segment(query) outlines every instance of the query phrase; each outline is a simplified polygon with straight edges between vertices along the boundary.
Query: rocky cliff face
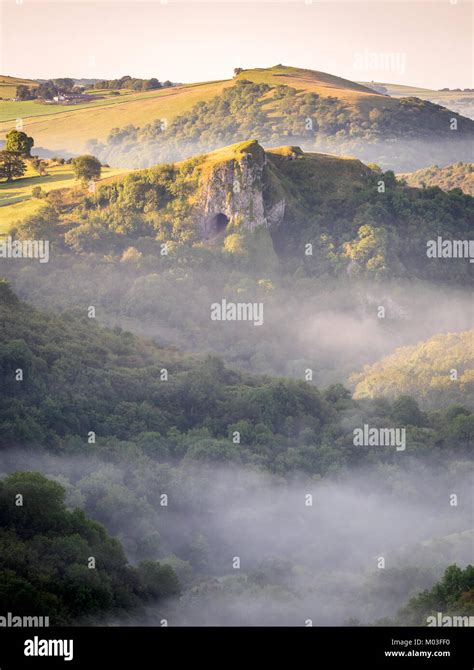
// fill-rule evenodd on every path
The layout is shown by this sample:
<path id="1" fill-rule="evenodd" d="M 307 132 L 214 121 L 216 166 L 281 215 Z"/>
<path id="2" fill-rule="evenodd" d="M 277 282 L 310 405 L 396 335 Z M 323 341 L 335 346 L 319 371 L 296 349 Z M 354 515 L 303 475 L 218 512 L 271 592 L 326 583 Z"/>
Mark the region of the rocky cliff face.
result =
<path id="1" fill-rule="evenodd" d="M 266 162 L 265 150 L 254 140 L 230 147 L 223 151 L 214 152 L 206 163 L 206 167 L 201 176 L 198 195 L 195 204 L 196 219 L 205 239 L 212 237 L 222 231 L 228 223 L 235 223 L 252 230 L 258 226 L 271 226 L 282 221 L 285 209 L 284 199 L 268 208 L 265 204 L 263 193 L 263 174 Z"/>

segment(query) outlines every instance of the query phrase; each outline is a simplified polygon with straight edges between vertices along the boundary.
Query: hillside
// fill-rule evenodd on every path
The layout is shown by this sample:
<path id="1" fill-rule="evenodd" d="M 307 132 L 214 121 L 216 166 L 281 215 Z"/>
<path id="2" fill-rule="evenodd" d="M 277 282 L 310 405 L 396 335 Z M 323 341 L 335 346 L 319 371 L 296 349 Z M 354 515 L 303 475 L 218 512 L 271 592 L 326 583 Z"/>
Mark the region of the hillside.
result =
<path id="1" fill-rule="evenodd" d="M 443 190 L 447 191 L 457 188 L 461 189 L 464 193 L 474 196 L 474 167 L 472 163 L 465 163 L 459 162 L 445 167 L 433 166 L 421 169 L 411 173 L 399 174 L 398 177 L 403 179 L 409 186 L 420 188 L 437 186 Z"/>
<path id="2" fill-rule="evenodd" d="M 400 393 L 408 394 L 416 398 L 423 407 L 444 407 L 450 403 L 459 403 L 469 407 L 474 407 L 474 330 L 460 333 L 441 334 L 414 346 L 397 349 L 393 354 L 370 366 L 366 366 L 362 372 L 352 375 L 350 382 L 354 387 L 354 398 L 393 397 Z"/>
<path id="3" fill-rule="evenodd" d="M 115 444 L 110 438 L 140 442 L 152 432 L 157 443 L 169 432 L 169 447 L 179 435 L 208 427 L 209 436 L 224 442 L 209 445 L 209 452 L 222 450 L 226 460 L 251 460 L 253 448 L 257 448 L 260 431 L 284 438 L 286 417 L 293 417 L 298 432 L 306 426 L 323 425 L 333 419 L 317 389 L 303 382 L 254 376 L 226 369 L 218 358 L 202 356 L 190 356 L 137 337 L 119 328 L 105 329 L 81 312 L 58 315 L 33 309 L 19 300 L 5 281 L 0 280 L 0 369 L 1 446 L 39 443 L 52 449 L 69 444 L 71 449 L 81 440 L 86 451 L 88 431 L 93 429 L 97 436 L 97 445 Z M 249 440 L 244 450 L 234 455 L 232 442 L 228 438 L 230 426 L 246 419 L 261 427 L 252 438 L 253 430 L 248 423 Z M 265 461 L 269 467 L 278 452 L 269 452 Z M 181 445 L 174 454 L 175 459 L 185 456 Z M 16 372 L 20 367 L 23 377 L 20 384 L 16 378 Z M 163 456 L 172 454 L 163 446 Z"/>
<path id="4" fill-rule="evenodd" d="M 359 82 L 360 84 L 384 93 L 394 98 L 416 97 L 450 109 L 466 117 L 474 119 L 474 91 L 436 90 L 410 86 L 389 83 L 373 82 Z"/>
<path id="5" fill-rule="evenodd" d="M 56 626 L 81 622 L 90 624 L 98 621 L 105 615 L 123 616 L 147 603 L 179 593 L 179 582 L 171 567 L 155 562 L 144 562 L 135 568 L 128 564 L 120 542 L 111 537 L 104 526 L 90 519 L 80 509 L 68 510 L 65 502 L 66 492 L 64 487 L 36 472 L 16 472 L 0 480 L 0 598 L 5 608 L 17 616 L 24 614 L 50 618 L 49 625 Z M 26 508 L 10 504 L 19 490 L 26 501 Z M 90 569 L 90 557 L 97 557 L 98 569 Z M 154 574 L 154 589 L 150 589 L 150 572 Z"/>
<path id="6" fill-rule="evenodd" d="M 313 369 L 315 384 L 326 385 L 346 379 L 351 372 L 379 359 L 396 348 L 453 328 L 452 311 L 456 316 L 457 331 L 473 327 L 466 293 L 472 284 L 472 266 L 467 259 L 427 258 L 427 241 L 441 235 L 447 239 L 469 239 L 474 211 L 474 199 L 457 191 L 446 193 L 437 188 L 417 189 L 402 185 L 391 172 L 374 171 L 357 160 L 304 152 L 294 145 L 265 151 L 255 140 L 237 144 L 175 164 L 165 164 L 108 179 L 94 192 L 59 190 L 11 232 L 21 239 L 48 239 L 51 243 L 50 263 L 40 264 L 29 259 L 3 260 L 2 272 L 32 304 L 56 310 L 96 306 L 101 323 L 116 324 L 189 351 L 202 351 L 222 355 L 228 363 L 242 369 L 303 379 L 307 368 Z M 223 300 L 263 303 L 265 314 L 261 327 L 245 321 L 217 326 L 210 318 L 210 305 Z M 377 305 L 386 305 L 387 319 L 377 317 Z M 420 311 L 431 316 L 422 320 L 415 317 Z M 365 345 L 369 332 L 372 346 Z"/>
<path id="7" fill-rule="evenodd" d="M 14 126 L 15 118 L 22 117 L 24 131 L 35 137 L 36 146 L 54 154 L 68 155 L 85 151 L 87 143 L 92 137 L 105 142 L 112 128 L 135 124 L 143 126 L 158 119 L 166 119 L 168 124 L 177 116 L 188 111 L 199 101 L 207 100 L 219 94 L 226 85 L 232 85 L 232 81 L 223 81 L 177 86 L 172 88 L 138 93 L 123 90 L 120 95 L 81 104 L 72 107 L 60 105 L 54 106 L 41 104 L 34 101 L 18 102 L 0 102 L 0 140 Z"/>
<path id="8" fill-rule="evenodd" d="M 291 86 L 301 92 L 312 92 L 324 97 L 333 96 L 350 102 L 355 105 L 360 103 L 368 97 L 373 101 L 381 102 L 381 95 L 373 91 L 370 87 L 330 74 L 307 69 L 279 65 L 269 68 L 263 68 L 245 69 L 235 77 L 236 81 L 247 80 L 257 83 L 264 83 L 274 87 L 281 85 Z"/>
<path id="9" fill-rule="evenodd" d="M 112 130 L 105 143 L 92 142 L 88 148 L 110 164 L 143 167 L 159 162 L 175 161 L 193 154 L 214 149 L 237 140 L 244 141 L 254 136 L 266 147 L 292 142 L 306 150 L 353 156 L 399 170 L 415 169 L 431 162 L 443 163 L 461 159 L 470 159 L 468 140 L 473 136 L 474 122 L 444 108 L 414 97 L 397 100 L 336 77 L 278 66 L 264 70 L 244 70 L 238 74 L 233 83 L 214 98 L 196 104 L 190 111 L 178 116 L 165 126 L 158 120 L 144 127 L 133 125 Z"/>
<path id="10" fill-rule="evenodd" d="M 424 421 L 412 400 L 403 400 L 382 407 L 368 402 L 359 407 L 340 384 L 321 392 L 307 382 L 250 374 L 226 368 L 216 356 L 191 356 L 115 328 L 106 330 L 84 312 L 77 311 L 61 315 L 36 310 L 18 300 L 6 281 L 0 281 L 0 366 L 2 370 L 0 385 L 0 443 L 1 447 L 39 445 L 54 452 L 120 454 L 122 449 L 132 449 L 168 461 L 194 460 L 258 464 L 270 470 L 278 470 L 280 464 L 298 454 L 294 467 L 314 473 L 327 471 L 331 460 L 340 465 L 351 460 L 361 463 L 374 458 L 370 449 L 353 448 L 351 422 L 359 422 L 362 417 L 396 415 L 402 424 L 416 427 Z M 243 438 L 237 447 L 231 438 L 234 430 L 241 431 Z M 392 454 L 382 453 L 378 458 L 390 461 Z M 91 430 L 95 441 L 88 440 Z M 447 422 L 455 418 L 446 414 Z"/>
<path id="11" fill-rule="evenodd" d="M 212 150 L 236 141 L 244 141 L 256 136 L 265 147 L 290 143 L 300 145 L 306 150 L 352 155 L 400 170 L 415 169 L 431 162 L 443 163 L 468 158 L 464 139 L 472 134 L 473 122 L 456 115 L 458 133 L 449 132 L 453 112 L 414 97 L 399 100 L 376 92 L 365 86 L 325 73 L 279 65 L 272 68 L 244 70 L 229 80 L 177 86 L 170 89 L 134 94 L 129 92 L 114 98 L 89 102 L 71 109 L 39 110 L 36 102 L 0 103 L 4 121 L 0 125 L 0 138 L 10 129 L 15 118 L 22 117 L 26 132 L 35 138 L 37 148 L 64 154 L 89 150 L 114 166 L 146 167 L 158 162 L 179 160 L 200 152 Z"/>
<path id="12" fill-rule="evenodd" d="M 270 262 L 275 252 L 284 263 L 305 273 L 332 273 L 374 278 L 414 276 L 428 278 L 470 281 L 469 262 L 457 262 L 455 269 L 441 259 L 428 259 L 426 243 L 438 235 L 462 239 L 469 234 L 474 200 L 455 192 L 447 194 L 437 189 L 411 189 L 396 181 L 393 173 L 373 171 L 358 160 L 304 152 L 299 147 L 289 146 L 265 151 L 255 140 L 240 143 L 181 162 L 138 171 L 98 188 L 95 195 L 86 194 L 75 208 L 67 207 L 68 232 L 65 237 L 66 245 L 78 252 L 106 249 L 119 253 L 139 238 L 188 245 L 212 244 L 225 252 L 240 249 L 236 257 L 251 254 L 257 238 L 248 233 L 256 230 L 262 244 L 265 237 L 268 250 L 265 261 Z M 303 251 L 308 243 L 313 245 L 313 255 L 308 257 Z M 410 251 L 406 249 L 406 238 L 411 239 Z M 149 243 L 144 253 L 154 253 Z M 384 185 L 384 193 L 379 192 L 380 179 Z"/>
<path id="13" fill-rule="evenodd" d="M 27 217 L 36 213 L 48 202 L 48 194 L 64 189 L 73 189 L 82 195 L 82 187 L 76 179 L 71 165 L 51 159 L 43 162 L 45 174 L 40 174 L 32 165 L 30 160 L 27 164 L 27 169 L 23 177 L 18 178 L 11 182 L 0 182 L 0 236 L 8 232 L 11 227 Z M 101 178 L 97 184 L 106 183 L 107 180 L 114 176 L 128 172 L 122 169 L 102 168 Z M 33 188 L 41 188 L 40 197 L 33 197 Z"/>
<path id="14" fill-rule="evenodd" d="M 6 100 L 6 99 L 15 97 L 17 86 L 26 85 L 31 87 L 35 87 L 39 84 L 32 80 L 14 77 L 12 76 L 0 75 L 0 99 Z"/>

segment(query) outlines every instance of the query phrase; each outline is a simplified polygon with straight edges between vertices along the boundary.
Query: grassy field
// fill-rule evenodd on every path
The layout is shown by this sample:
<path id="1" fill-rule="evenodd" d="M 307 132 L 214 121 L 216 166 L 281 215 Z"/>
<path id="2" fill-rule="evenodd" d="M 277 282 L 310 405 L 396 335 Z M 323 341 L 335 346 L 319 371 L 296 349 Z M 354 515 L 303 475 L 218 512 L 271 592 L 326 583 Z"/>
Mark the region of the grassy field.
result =
<path id="1" fill-rule="evenodd" d="M 352 105 L 388 106 L 397 103 L 389 98 L 382 96 L 359 84 L 327 74 L 304 69 L 277 66 L 272 68 L 245 70 L 234 79 L 177 86 L 169 89 L 137 93 L 129 92 L 125 94 L 72 107 L 57 106 L 53 108 L 42 106 L 38 113 L 38 103 L 30 102 L 22 103 L 4 102 L 0 104 L 0 140 L 13 127 L 17 118 L 23 118 L 23 129 L 35 138 L 35 146 L 48 149 L 54 152 L 79 153 L 84 151 L 87 140 L 94 138 L 104 142 L 113 127 L 123 127 L 129 124 L 141 126 L 159 119 L 166 119 L 169 124 L 176 116 L 189 111 L 198 101 L 207 100 L 221 93 L 225 87 L 233 86 L 240 78 L 276 86 L 281 84 L 291 86 L 302 92 L 314 92 L 320 95 L 337 97 Z M 15 104 L 23 107 L 14 108 Z"/>
<path id="2" fill-rule="evenodd" d="M 271 68 L 246 69 L 234 79 L 181 85 L 171 88 L 143 92 L 121 91 L 119 96 L 111 96 L 74 106 L 48 106 L 32 101 L 22 102 L 0 101 L 0 140 L 4 139 L 6 132 L 15 126 L 16 119 L 22 118 L 24 131 L 35 138 L 35 149 L 46 149 L 54 153 L 69 155 L 85 152 L 87 140 L 94 139 L 104 142 L 112 128 L 132 124 L 140 127 L 159 119 L 163 119 L 170 123 L 176 116 L 188 112 L 198 101 L 206 101 L 220 94 L 224 88 L 233 86 L 240 78 L 268 84 L 272 86 L 287 85 L 295 88 L 300 92 L 314 92 L 321 96 L 334 96 L 356 110 L 398 107 L 398 97 L 415 96 L 425 99 L 436 101 L 449 107 L 454 95 L 459 104 L 454 110 L 469 116 L 467 104 L 473 96 L 468 93 L 439 92 L 422 89 L 385 84 L 392 97 L 376 93 L 361 82 L 357 83 L 325 73 L 279 65 Z M 266 95 L 271 114 L 272 93 Z M 98 95 L 105 92 L 93 91 Z"/>
<path id="3" fill-rule="evenodd" d="M 194 104 L 201 100 L 206 100 L 219 94 L 226 85 L 232 85 L 232 81 L 227 81 L 188 85 L 152 91 L 124 94 L 120 96 L 87 103 L 83 105 L 49 107 L 45 110 L 49 113 L 38 116 L 33 116 L 34 108 L 24 107 L 18 117 L 18 111 L 12 107 L 10 112 L 5 106 L 20 104 L 25 105 L 38 104 L 29 102 L 25 103 L 4 102 L 0 103 L 0 114 L 9 115 L 12 120 L 0 122 L 0 139 L 4 139 L 5 133 L 15 126 L 15 118 L 23 118 L 23 130 L 34 137 L 36 148 L 45 148 L 54 152 L 79 153 L 84 151 L 87 140 L 94 138 L 104 142 L 113 127 L 121 127 L 130 124 L 142 126 L 157 119 L 166 119 L 169 123 L 178 115 L 192 108 Z"/>
<path id="4" fill-rule="evenodd" d="M 30 87 L 34 87 L 38 85 L 37 83 L 31 80 L 13 77 L 2 75 L 0 75 L 0 98 L 10 98 L 16 95 L 16 87 L 22 84 L 26 85 Z"/>
<path id="5" fill-rule="evenodd" d="M 32 189 L 37 186 L 41 187 L 44 193 L 59 189 L 71 187 L 80 187 L 80 183 L 76 181 L 70 165 L 55 165 L 47 168 L 48 175 L 41 176 L 29 165 L 25 176 L 12 182 L 0 182 L 0 234 L 5 234 L 15 222 L 20 221 L 29 215 L 33 214 L 47 203 L 43 198 L 32 198 Z M 126 173 L 126 170 L 107 168 L 103 168 L 100 183 L 112 177 Z"/>
<path id="6" fill-rule="evenodd" d="M 19 118 L 26 119 L 41 116 L 45 116 L 52 117 L 64 113 L 70 113 L 78 110 L 99 107 L 106 107 L 117 104 L 122 104 L 125 98 L 127 102 L 134 100 L 140 99 L 147 94 L 128 91 L 123 91 L 119 92 L 119 96 L 114 96 L 110 95 L 110 91 L 105 92 L 98 90 L 90 93 L 96 96 L 103 95 L 106 97 L 96 100 L 88 101 L 83 103 L 72 105 L 51 104 L 34 101 L 0 101 L 0 123 L 16 121 Z"/>

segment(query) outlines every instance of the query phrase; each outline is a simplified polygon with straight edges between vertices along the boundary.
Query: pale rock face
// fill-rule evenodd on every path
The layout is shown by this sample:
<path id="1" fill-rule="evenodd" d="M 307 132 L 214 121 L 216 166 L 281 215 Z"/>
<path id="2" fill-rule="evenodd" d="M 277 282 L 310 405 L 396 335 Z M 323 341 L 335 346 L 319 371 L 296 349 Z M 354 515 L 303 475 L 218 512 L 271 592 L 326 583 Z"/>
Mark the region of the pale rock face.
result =
<path id="1" fill-rule="evenodd" d="M 268 227 L 276 226 L 282 221 L 285 213 L 285 209 L 286 203 L 284 199 L 283 199 L 266 209 L 266 218 Z"/>
<path id="2" fill-rule="evenodd" d="M 268 227 L 282 221 L 285 209 L 284 199 L 274 205 L 267 211 L 264 202 L 262 190 L 262 178 L 266 158 L 262 148 L 258 147 L 259 151 L 245 154 L 240 160 L 232 159 L 215 165 L 202 181 L 198 198 L 195 207 L 197 222 L 201 230 L 203 238 L 207 239 L 214 236 L 222 230 L 228 222 L 239 223 L 244 227 L 252 230 L 259 226 Z"/>

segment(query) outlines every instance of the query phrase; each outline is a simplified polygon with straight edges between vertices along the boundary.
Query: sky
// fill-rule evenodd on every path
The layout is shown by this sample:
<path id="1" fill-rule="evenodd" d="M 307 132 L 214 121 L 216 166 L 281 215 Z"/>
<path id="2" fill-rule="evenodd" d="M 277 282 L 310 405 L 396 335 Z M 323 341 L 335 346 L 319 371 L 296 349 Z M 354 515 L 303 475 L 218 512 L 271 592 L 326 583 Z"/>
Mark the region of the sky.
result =
<path id="1" fill-rule="evenodd" d="M 379 81 L 433 88 L 473 87 L 473 4 L 462 0 L 437 0 L 350 2 L 317 2 L 313 0 L 210 2 L 172 0 L 134 1 L 104 0 L 100 2 L 59 0 L 53 3 L 40 0 L 0 0 L 0 73 L 29 78 L 73 77 L 78 78 L 116 78 L 126 74 L 146 78 L 154 76 L 163 81 L 189 82 L 231 78 L 235 67 L 268 67 L 279 63 L 318 70 L 358 81 Z"/>

